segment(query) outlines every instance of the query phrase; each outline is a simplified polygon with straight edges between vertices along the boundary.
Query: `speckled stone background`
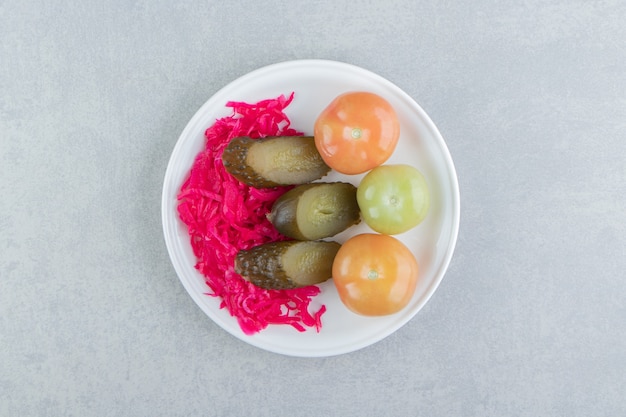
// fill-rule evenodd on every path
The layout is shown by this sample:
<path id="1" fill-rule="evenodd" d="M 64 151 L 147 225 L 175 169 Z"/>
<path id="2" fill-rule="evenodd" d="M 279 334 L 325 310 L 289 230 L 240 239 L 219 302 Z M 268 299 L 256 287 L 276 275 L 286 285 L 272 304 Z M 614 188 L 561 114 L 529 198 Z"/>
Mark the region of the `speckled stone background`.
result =
<path id="1" fill-rule="evenodd" d="M 0 416 L 495 416 L 625 416 L 626 407 L 626 3 L 622 0 L 539 1 L 535 0 L 414 0 L 216 1 L 61 1 L 0 1 Z M 302 58 L 323 58 L 353 63 L 385 76 L 417 100 L 440 128 L 455 161 L 462 195 L 461 227 L 457 249 L 445 279 L 430 302 L 411 322 L 385 340 L 352 354 L 320 359 L 291 358 L 263 351 L 233 338 L 208 319 L 186 293 L 171 266 L 162 235 L 159 200 L 166 164 L 178 136 L 195 111 L 216 91 L 244 73 L 271 63 Z"/>

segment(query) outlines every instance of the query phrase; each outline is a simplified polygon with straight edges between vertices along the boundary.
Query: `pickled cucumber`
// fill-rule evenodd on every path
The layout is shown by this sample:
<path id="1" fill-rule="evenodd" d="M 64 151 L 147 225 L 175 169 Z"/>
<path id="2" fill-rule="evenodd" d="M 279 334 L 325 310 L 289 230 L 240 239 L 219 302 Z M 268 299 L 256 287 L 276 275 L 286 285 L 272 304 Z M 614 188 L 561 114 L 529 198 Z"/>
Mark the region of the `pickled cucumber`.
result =
<path id="1" fill-rule="evenodd" d="M 235 271 L 245 279 L 262 288 L 269 289 L 289 289 L 318 284 L 332 278 L 332 264 L 340 247 L 339 243 L 328 241 L 282 241 L 264 244 L 247 250 L 238 251 L 235 261 Z"/>
<path id="2" fill-rule="evenodd" d="M 270 137 L 259 139 L 252 139 L 248 137 L 240 137 L 232 139 L 225 149 L 222 155 L 223 164 L 227 171 L 241 182 L 256 188 L 269 188 L 278 186 L 304 184 L 321 178 L 330 171 L 317 150 L 313 137 L 309 136 L 283 136 L 281 137 Z"/>
<path id="3" fill-rule="evenodd" d="M 273 205 L 271 211 L 268 215 L 268 219 L 280 233 L 288 237 L 299 240 L 316 240 L 331 237 L 353 225 L 360 222 L 360 213 L 356 197 L 357 189 L 352 184 L 340 182 L 332 183 L 314 183 L 301 185 L 294 188 L 281 196 Z"/>

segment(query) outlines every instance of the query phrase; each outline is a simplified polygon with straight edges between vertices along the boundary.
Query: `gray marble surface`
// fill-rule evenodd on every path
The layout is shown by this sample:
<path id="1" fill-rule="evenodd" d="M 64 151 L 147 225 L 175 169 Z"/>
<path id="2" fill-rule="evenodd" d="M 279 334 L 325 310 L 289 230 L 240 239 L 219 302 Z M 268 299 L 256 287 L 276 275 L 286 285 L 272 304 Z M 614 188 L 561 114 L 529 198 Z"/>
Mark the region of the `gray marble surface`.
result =
<path id="1" fill-rule="evenodd" d="M 312 1 L 108 1 L 57 2 L 28 0 L 0 2 L 0 416 L 350 416 L 626 416 L 626 4 L 623 0 L 523 1 L 316 0 Z M 388 338 L 355 353 L 320 359 L 291 358 L 263 351 L 235 339 L 208 319 L 185 292 L 168 258 L 161 229 L 160 198 L 165 167 L 178 136 L 195 111 L 218 89 L 249 71 L 271 63 L 304 58 L 324 58 L 355 64 L 381 74 L 405 90 L 428 112 L 444 136 L 456 164 L 462 197 L 461 226 L 457 249 L 446 277 L 430 302 L 412 321 Z"/>

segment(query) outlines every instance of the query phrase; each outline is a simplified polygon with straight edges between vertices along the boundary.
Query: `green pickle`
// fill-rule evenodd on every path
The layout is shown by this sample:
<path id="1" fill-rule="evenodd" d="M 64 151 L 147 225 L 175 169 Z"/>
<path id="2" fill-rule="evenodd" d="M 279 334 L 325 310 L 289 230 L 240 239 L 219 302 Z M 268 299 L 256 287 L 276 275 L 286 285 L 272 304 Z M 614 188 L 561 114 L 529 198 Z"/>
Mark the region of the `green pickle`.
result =
<path id="1" fill-rule="evenodd" d="M 315 145 L 314 138 L 310 136 L 278 136 L 258 139 L 254 139 L 247 137 L 238 137 L 231 140 L 222 154 L 223 165 L 228 172 L 240 181 L 255 188 L 269 188 L 279 186 L 294 185 L 307 183 L 321 178 L 331 170 L 324 162 Z"/>
<path id="2" fill-rule="evenodd" d="M 245 279 L 264 289 L 289 289 L 303 287 L 322 283 L 332 277 L 332 265 L 335 257 L 340 247 L 338 243 L 330 241 L 282 241 L 260 245 L 247 250 L 240 250 L 235 259 L 235 271 Z"/>
<path id="3" fill-rule="evenodd" d="M 301 185 L 294 188 L 281 196 L 273 205 L 271 211 L 268 215 L 268 219 L 280 233 L 288 237 L 299 240 L 316 240 L 331 237 L 345 230 L 349 227 L 360 222 L 360 213 L 357 200 L 357 188 L 351 184 L 339 182 L 331 183 L 314 183 Z"/>

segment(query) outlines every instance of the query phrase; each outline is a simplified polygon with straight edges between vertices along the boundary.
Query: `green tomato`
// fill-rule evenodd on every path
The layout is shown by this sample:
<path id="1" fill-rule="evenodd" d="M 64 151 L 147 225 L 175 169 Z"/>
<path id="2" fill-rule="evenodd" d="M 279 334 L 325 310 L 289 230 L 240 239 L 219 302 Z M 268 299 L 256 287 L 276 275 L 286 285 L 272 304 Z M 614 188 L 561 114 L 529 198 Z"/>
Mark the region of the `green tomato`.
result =
<path id="1" fill-rule="evenodd" d="M 371 170 L 362 180 L 357 189 L 357 200 L 363 218 L 366 224 L 379 233 L 391 235 L 402 233 L 411 229 L 423 221 L 427 214 L 430 202 L 429 190 L 425 179 L 419 170 L 410 165 L 381 165 Z"/>

